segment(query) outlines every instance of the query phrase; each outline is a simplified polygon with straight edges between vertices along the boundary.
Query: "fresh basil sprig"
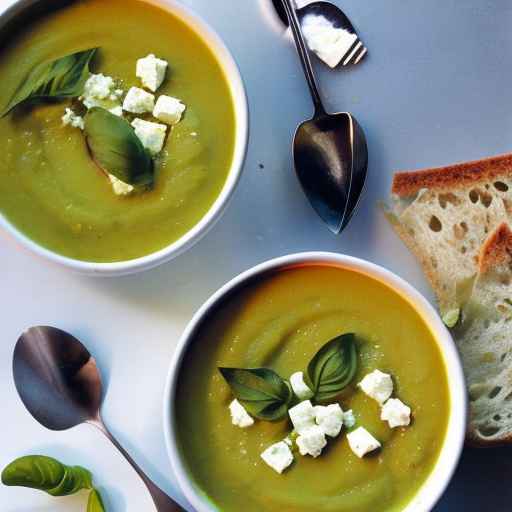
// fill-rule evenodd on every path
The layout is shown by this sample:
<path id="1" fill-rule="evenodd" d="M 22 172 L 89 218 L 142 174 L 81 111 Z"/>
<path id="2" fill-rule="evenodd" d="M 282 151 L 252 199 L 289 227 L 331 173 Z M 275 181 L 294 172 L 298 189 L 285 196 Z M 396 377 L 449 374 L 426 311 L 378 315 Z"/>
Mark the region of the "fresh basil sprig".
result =
<path id="1" fill-rule="evenodd" d="M 358 362 L 357 357 L 357 351 L 354 333 L 347 333 L 339 336 L 326 343 L 316 354 L 312 359 L 307 367 L 306 380 L 314 395 L 314 400 L 318 402 L 324 402 L 337 396 L 353 379 L 357 371 Z"/>
<path id="2" fill-rule="evenodd" d="M 294 399 L 294 394 L 289 383 L 272 370 L 267 368 L 244 369 L 219 367 L 220 372 L 230 387 L 233 394 L 250 414 L 259 419 L 270 421 L 276 421 L 286 417 L 288 410 Z M 316 402 L 324 402 L 337 396 L 353 379 L 357 371 L 358 363 L 356 343 L 354 333 L 347 333 L 339 336 L 329 341 L 317 352 L 308 365 L 306 375 L 306 382 L 314 394 L 312 399 Z"/>
<path id="3" fill-rule="evenodd" d="M 44 62 L 34 67 L 33 69 L 20 85 L 1 114 L 0 118 L 6 116 L 12 109 L 21 104 L 37 100 L 60 99 L 77 97 L 81 95 L 86 81 L 90 73 L 89 64 L 98 48 L 94 48 L 74 53 L 49 62 Z"/>
<path id="4" fill-rule="evenodd" d="M 67 466 L 53 458 L 39 455 L 30 455 L 19 458 L 12 462 L 2 471 L 1 478 L 2 483 L 7 486 L 17 486 L 26 487 L 43 491 L 55 497 L 74 494 L 81 490 L 92 490 L 89 499 L 88 512 L 89 506 L 97 508 L 90 508 L 90 512 L 105 512 L 99 492 L 94 489 L 91 474 L 88 470 L 80 466 Z"/>
<path id="5" fill-rule="evenodd" d="M 287 415 L 288 407 L 293 397 L 293 393 L 289 384 L 271 369 L 263 368 L 246 369 L 232 368 L 219 368 L 220 372 L 230 387 L 234 395 L 241 403 L 251 415 L 259 419 L 270 421 L 277 421 L 284 418 Z"/>
<path id="6" fill-rule="evenodd" d="M 130 124 L 124 119 L 111 113 L 107 110 L 99 107 L 92 107 L 85 116 L 85 132 L 87 144 L 93 159 L 102 170 L 113 175 L 120 180 L 136 187 L 144 187 L 152 184 L 154 176 L 153 162 L 149 153 L 144 147 Z"/>

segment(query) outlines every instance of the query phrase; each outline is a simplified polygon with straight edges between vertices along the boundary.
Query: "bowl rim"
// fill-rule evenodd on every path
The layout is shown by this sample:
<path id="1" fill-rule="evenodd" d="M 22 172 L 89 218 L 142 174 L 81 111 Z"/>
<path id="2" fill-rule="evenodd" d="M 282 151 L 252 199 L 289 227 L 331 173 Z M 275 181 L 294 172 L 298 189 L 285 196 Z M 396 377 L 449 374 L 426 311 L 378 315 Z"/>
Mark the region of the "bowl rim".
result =
<path id="1" fill-rule="evenodd" d="M 196 12 L 176 0 L 140 0 L 167 10 L 177 17 L 194 31 L 208 47 L 224 72 L 232 98 L 235 118 L 235 140 L 232 160 L 227 177 L 219 194 L 209 209 L 196 224 L 176 241 L 159 250 L 137 258 L 113 262 L 101 262 L 87 261 L 65 256 L 43 246 L 30 238 L 17 228 L 0 211 L 0 228 L 22 247 L 47 260 L 68 268 L 80 274 L 108 276 L 120 276 L 150 269 L 171 260 L 186 251 L 201 239 L 218 221 L 226 209 L 240 179 L 246 158 L 249 134 L 249 110 L 246 90 L 239 67 L 232 54 L 216 31 Z M 30 7 L 44 0 L 10 0 L 0 7 L 0 28 Z"/>
<path id="2" fill-rule="evenodd" d="M 184 330 L 173 355 L 167 377 L 163 400 L 163 426 L 167 451 L 180 488 L 193 507 L 200 512 L 211 512 L 218 509 L 200 489 L 195 486 L 179 450 L 175 425 L 175 394 L 181 364 L 188 345 L 207 314 L 233 291 L 242 286 L 254 277 L 285 268 L 318 264 L 343 268 L 364 274 L 385 284 L 409 302 L 420 315 L 429 327 L 438 345 L 446 370 L 450 402 L 450 415 L 441 452 L 431 473 L 403 512 L 426 512 L 432 509 L 445 491 L 458 465 L 465 439 L 468 403 L 466 387 L 461 360 L 451 335 L 434 308 L 420 292 L 402 278 L 381 266 L 359 258 L 330 252 L 312 251 L 291 254 L 271 259 L 252 267 L 233 278 L 211 295 L 196 312 Z"/>

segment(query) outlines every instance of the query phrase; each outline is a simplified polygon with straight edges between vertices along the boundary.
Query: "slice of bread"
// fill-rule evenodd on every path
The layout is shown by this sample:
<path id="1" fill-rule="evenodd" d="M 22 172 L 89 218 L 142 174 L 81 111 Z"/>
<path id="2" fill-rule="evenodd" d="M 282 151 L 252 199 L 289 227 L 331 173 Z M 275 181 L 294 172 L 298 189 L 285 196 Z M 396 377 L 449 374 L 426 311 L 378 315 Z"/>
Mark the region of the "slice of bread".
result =
<path id="1" fill-rule="evenodd" d="M 436 294 L 443 318 L 450 318 L 454 324 L 461 304 L 464 300 L 477 272 L 477 261 L 480 248 L 485 239 L 501 222 L 512 220 L 512 154 L 440 168 L 396 173 L 392 185 L 393 203 L 386 214 L 404 242 L 419 260 Z"/>
<path id="2" fill-rule="evenodd" d="M 468 426 L 468 439 L 471 443 L 483 446 L 512 444 L 512 231 L 507 223 L 502 223 L 486 240 L 480 251 L 478 265 L 479 270 L 470 298 L 463 308 L 462 320 L 453 331 L 463 362 L 470 398 L 470 418 Z"/>

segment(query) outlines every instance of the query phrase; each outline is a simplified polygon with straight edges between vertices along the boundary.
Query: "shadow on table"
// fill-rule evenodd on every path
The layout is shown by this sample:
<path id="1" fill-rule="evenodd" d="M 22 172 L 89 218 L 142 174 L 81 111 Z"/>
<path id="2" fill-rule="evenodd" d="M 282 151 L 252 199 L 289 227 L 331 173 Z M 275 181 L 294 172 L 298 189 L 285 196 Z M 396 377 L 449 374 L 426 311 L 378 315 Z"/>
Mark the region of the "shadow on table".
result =
<path id="1" fill-rule="evenodd" d="M 482 497 L 485 496 L 485 509 L 503 512 L 510 509 L 510 503 L 512 499 L 512 486 L 505 484 L 506 480 L 512 473 L 512 448 L 479 449 L 467 448 L 464 452 L 455 476 L 447 491 L 433 512 L 450 512 L 461 509 L 465 512 L 482 512 Z"/>

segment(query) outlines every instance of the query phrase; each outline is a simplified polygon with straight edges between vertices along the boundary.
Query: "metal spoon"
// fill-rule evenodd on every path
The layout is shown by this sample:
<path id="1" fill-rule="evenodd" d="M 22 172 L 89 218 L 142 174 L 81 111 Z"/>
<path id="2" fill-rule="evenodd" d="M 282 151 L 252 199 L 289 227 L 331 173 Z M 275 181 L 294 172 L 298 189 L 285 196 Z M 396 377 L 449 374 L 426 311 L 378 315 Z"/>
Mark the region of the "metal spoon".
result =
<path id="1" fill-rule="evenodd" d="M 367 53 L 367 48 L 364 46 L 350 20 L 338 6 L 326 1 L 314 1 L 295 9 L 299 20 L 302 25 L 306 16 L 311 15 L 324 18 L 334 27 L 345 31 L 347 44 L 341 62 L 342 66 L 346 66 L 359 63 Z M 289 25 L 285 9 L 283 4 L 283 0 L 273 0 L 274 6 L 280 18 L 285 25 Z"/>
<path id="2" fill-rule="evenodd" d="M 100 411 L 102 396 L 101 378 L 94 359 L 80 341 L 66 332 L 56 328 L 43 326 L 29 328 L 18 340 L 13 354 L 13 373 L 16 388 L 25 406 L 36 420 L 50 430 L 65 430 L 83 423 L 88 423 L 98 428 L 116 447 L 132 466 L 144 482 L 152 497 L 158 512 L 180 512 L 185 510 L 153 483 L 111 434 L 101 418 Z"/>
<path id="3" fill-rule="evenodd" d="M 366 179 L 368 155 L 365 135 L 354 117 L 349 112 L 328 114 L 323 105 L 307 49 L 296 13 L 291 0 L 282 0 L 286 11 L 315 108 L 315 112 L 313 118 L 300 124 L 295 133 L 293 149 L 293 154 L 296 173 L 307 197 L 315 210 L 326 223 L 331 231 L 337 234 L 347 225 L 359 200 Z"/>

